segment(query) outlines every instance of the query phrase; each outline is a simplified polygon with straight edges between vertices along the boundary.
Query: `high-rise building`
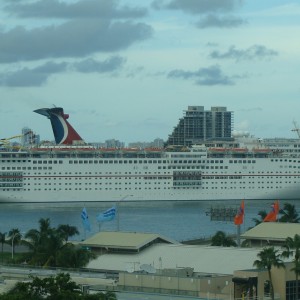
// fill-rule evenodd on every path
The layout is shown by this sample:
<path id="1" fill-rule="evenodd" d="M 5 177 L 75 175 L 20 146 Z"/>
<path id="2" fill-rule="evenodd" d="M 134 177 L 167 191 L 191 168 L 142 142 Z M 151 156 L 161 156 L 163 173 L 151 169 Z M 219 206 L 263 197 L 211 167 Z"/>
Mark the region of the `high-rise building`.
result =
<path id="1" fill-rule="evenodd" d="M 40 136 L 34 133 L 33 132 L 30 128 L 26 127 L 25 126 L 22 130 L 22 138 L 21 143 L 24 147 L 25 146 L 36 144 L 39 144 L 40 140 Z"/>
<path id="2" fill-rule="evenodd" d="M 231 138 L 233 112 L 227 111 L 227 107 L 211 107 L 211 110 L 205 111 L 203 106 L 189 106 L 185 113 L 184 117 L 180 119 L 178 125 L 174 129 L 171 135 L 169 136 L 165 146 L 173 145 L 177 145 L 190 146 L 194 144 L 208 140 L 219 139 L 227 139 Z"/>

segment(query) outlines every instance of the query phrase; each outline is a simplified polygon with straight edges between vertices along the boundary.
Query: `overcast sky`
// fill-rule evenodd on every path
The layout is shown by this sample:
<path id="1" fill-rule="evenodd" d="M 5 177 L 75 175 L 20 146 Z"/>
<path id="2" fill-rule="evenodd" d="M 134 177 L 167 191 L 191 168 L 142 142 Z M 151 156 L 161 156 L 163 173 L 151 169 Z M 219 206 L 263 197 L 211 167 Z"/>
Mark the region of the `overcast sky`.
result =
<path id="1" fill-rule="evenodd" d="M 23 126 L 29 126 L 44 139 L 53 139 L 49 121 L 43 116 L 33 113 L 35 109 L 46 107 L 62 107 L 70 116 L 69 121 L 87 142 L 103 141 L 113 138 L 126 142 L 151 141 L 158 137 L 166 140 L 189 105 L 203 106 L 208 110 L 213 106 L 225 106 L 234 113 L 234 130 L 247 131 L 258 137 L 296 137 L 293 127 L 293 120 L 300 124 L 300 1 L 276 0 L 269 1 L 255 0 L 60 0 L 1 0 L 0 5 L 0 138 L 6 138 L 20 133 Z"/>

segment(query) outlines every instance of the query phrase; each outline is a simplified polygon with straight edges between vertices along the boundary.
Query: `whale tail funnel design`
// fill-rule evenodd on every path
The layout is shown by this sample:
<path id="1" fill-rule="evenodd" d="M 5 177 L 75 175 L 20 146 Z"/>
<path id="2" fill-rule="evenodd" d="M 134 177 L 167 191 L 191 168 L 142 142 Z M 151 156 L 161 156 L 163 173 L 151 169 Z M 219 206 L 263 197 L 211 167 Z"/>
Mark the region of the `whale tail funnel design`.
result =
<path id="1" fill-rule="evenodd" d="M 80 136 L 70 124 L 67 120 L 69 118 L 69 114 L 64 114 L 64 112 L 63 108 L 57 107 L 53 108 L 44 108 L 35 110 L 33 111 L 37 113 L 45 116 L 50 119 L 56 144 L 61 145 L 71 145 L 79 142 L 80 143 L 84 142 L 82 138 Z"/>

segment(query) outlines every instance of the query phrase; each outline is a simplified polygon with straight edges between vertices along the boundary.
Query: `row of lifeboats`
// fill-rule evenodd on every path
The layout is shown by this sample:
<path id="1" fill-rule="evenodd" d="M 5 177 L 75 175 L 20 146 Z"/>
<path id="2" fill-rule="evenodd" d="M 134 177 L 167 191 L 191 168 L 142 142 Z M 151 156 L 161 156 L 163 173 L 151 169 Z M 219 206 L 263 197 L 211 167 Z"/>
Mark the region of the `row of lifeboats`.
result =
<path id="1" fill-rule="evenodd" d="M 252 153 L 265 153 L 265 154 L 273 152 L 272 151 L 272 149 L 268 148 L 253 148 L 250 150 L 247 148 L 209 148 L 209 152 L 218 153 L 231 153 L 235 154 Z"/>
<path id="2" fill-rule="evenodd" d="M 105 153 L 120 152 L 128 153 L 145 152 L 160 152 L 164 150 L 161 148 L 142 148 L 144 149 L 136 148 L 104 148 L 84 147 L 74 147 L 70 146 L 72 147 L 42 147 L 30 148 L 29 150 L 32 152 L 101 152 Z"/>

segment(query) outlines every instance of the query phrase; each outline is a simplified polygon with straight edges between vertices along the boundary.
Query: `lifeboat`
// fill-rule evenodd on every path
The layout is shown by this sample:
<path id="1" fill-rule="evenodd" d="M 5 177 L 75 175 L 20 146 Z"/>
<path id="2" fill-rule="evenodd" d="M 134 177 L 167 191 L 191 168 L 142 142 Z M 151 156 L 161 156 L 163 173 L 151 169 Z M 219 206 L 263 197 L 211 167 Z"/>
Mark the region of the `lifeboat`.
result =
<path id="1" fill-rule="evenodd" d="M 248 149 L 246 148 L 232 148 L 231 151 L 233 153 L 247 153 L 248 151 Z"/>
<path id="2" fill-rule="evenodd" d="M 227 151 L 227 149 L 225 148 L 209 148 L 210 153 L 211 152 L 222 153 Z"/>
<path id="3" fill-rule="evenodd" d="M 162 148 L 152 147 L 148 148 L 143 149 L 148 152 L 158 152 L 162 151 Z"/>
<path id="4" fill-rule="evenodd" d="M 124 152 L 132 152 L 130 153 L 135 152 L 139 151 L 139 149 L 137 148 L 122 148 L 121 150 Z"/>

